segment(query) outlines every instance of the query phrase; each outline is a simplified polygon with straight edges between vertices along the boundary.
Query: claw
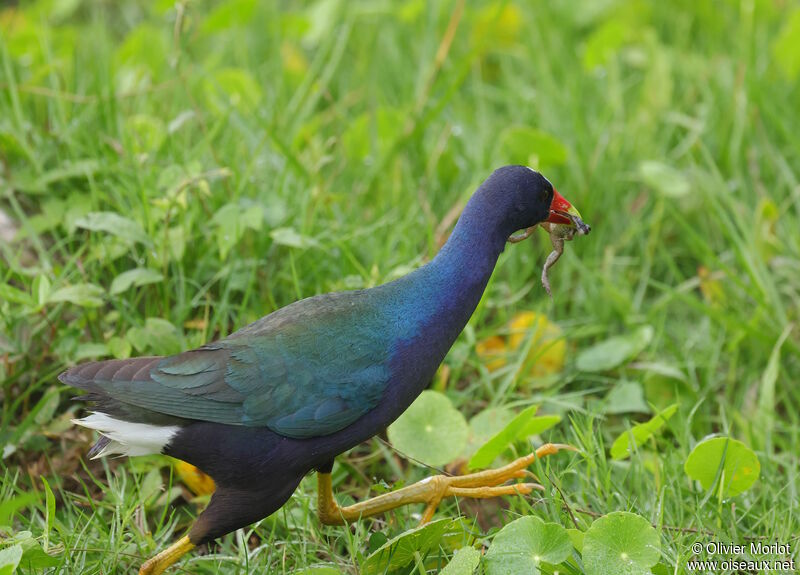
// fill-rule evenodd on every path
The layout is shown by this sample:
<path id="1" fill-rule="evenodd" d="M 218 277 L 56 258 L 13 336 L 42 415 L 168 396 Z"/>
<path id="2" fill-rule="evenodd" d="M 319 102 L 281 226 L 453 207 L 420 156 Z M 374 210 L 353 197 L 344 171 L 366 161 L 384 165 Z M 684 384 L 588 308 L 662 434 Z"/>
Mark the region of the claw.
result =
<path id="1" fill-rule="evenodd" d="M 320 520 L 325 524 L 342 524 L 385 512 L 412 503 L 426 503 L 420 523 L 421 525 L 430 521 L 443 498 L 452 496 L 476 498 L 488 498 L 506 495 L 526 495 L 535 490 L 544 490 L 543 486 L 537 483 L 529 482 L 502 485 L 510 480 L 533 476 L 526 468 L 536 460 L 563 450 L 578 451 L 571 445 L 549 443 L 541 446 L 533 452 L 497 469 L 491 469 L 460 476 L 451 476 L 439 475 L 429 477 L 409 486 L 342 508 L 336 503 L 332 493 L 330 474 L 318 473 L 319 492 L 318 490 Z"/>

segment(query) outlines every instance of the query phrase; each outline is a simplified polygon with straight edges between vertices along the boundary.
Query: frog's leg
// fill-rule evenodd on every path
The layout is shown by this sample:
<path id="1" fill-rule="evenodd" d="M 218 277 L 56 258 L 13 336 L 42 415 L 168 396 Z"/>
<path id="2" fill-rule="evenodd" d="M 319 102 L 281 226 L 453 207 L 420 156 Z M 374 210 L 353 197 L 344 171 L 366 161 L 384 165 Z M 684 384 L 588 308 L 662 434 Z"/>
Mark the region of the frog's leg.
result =
<path id="1" fill-rule="evenodd" d="M 548 256 L 544 265 L 541 278 L 542 284 L 548 295 L 552 298 L 551 289 L 548 274 L 549 269 L 556 263 L 563 253 L 564 247 L 564 238 L 558 236 L 554 234 L 550 234 L 551 242 L 554 249 Z"/>

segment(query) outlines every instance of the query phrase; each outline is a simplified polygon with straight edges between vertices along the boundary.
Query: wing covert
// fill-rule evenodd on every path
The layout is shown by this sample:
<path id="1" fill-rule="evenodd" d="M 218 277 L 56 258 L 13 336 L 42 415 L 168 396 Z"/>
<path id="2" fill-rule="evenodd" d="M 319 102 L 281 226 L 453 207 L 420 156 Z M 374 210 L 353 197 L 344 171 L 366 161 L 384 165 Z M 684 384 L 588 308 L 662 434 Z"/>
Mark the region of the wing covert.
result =
<path id="1" fill-rule="evenodd" d="M 150 371 L 150 381 L 114 381 L 103 385 L 115 399 L 172 416 L 236 425 L 265 426 L 280 434 L 295 438 L 306 438 L 333 433 L 349 425 L 377 405 L 389 381 L 390 342 L 376 323 L 374 315 L 359 313 L 359 306 L 350 301 L 338 301 L 331 296 L 355 295 L 356 291 L 303 300 L 280 310 L 222 340 L 179 354 L 161 359 Z"/>

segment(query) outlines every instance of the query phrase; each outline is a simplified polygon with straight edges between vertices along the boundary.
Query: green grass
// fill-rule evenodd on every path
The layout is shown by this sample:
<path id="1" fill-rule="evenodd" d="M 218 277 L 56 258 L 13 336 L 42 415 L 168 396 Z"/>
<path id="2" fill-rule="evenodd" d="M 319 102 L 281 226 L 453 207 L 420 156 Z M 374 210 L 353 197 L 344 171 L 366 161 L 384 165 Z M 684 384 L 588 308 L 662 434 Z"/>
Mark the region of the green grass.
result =
<path id="1" fill-rule="evenodd" d="M 494 526 L 529 512 L 571 528 L 570 507 L 581 530 L 598 514 L 630 509 L 660 526 L 664 572 L 681 573 L 695 541 L 745 542 L 754 537 L 800 546 L 800 385 L 800 93 L 800 13 L 797 2 L 601 2 L 467 3 L 385 2 L 255 3 L 26 2 L 0 11 L 0 206 L 16 236 L 0 240 L 1 483 L 0 514 L 1 536 L 29 532 L 57 558 L 49 573 L 125 573 L 176 538 L 198 512 L 175 491 L 166 458 L 85 462 L 89 436 L 68 426 L 79 408 L 54 378 L 66 365 L 93 358 L 179 351 L 218 337 L 303 296 L 382 283 L 419 265 L 436 253 L 445 217 L 494 168 L 511 162 L 537 166 L 580 210 L 594 232 L 573 242 L 551 275 L 555 298 L 547 300 L 538 279 L 549 245 L 544 233 L 505 251 L 478 311 L 446 360 L 453 372 L 445 393 L 468 416 L 489 406 L 542 403 L 542 411 L 565 416 L 542 440 L 572 442 L 581 454 L 559 454 L 538 467 L 546 490 L 540 499 L 507 500 L 507 509 L 484 504 L 473 537 L 488 544 Z M 284 509 L 250 529 L 225 537 L 210 556 L 193 555 L 182 567 L 192 573 L 289 573 L 322 563 L 353 574 L 380 532 L 391 538 L 416 524 L 410 508 L 345 529 L 320 527 L 314 516 L 315 478 L 308 477 Z M 488 374 L 475 352 L 474 343 L 496 333 L 521 309 L 544 313 L 563 328 L 568 342 L 566 367 L 559 377 L 532 383 L 507 372 Z M 762 474 L 751 490 L 721 501 L 685 476 L 683 464 L 697 441 L 712 433 L 729 434 L 757 451 Z M 603 414 L 602 399 L 622 379 L 637 382 L 657 409 L 678 401 L 678 413 L 627 461 L 610 460 L 611 441 L 646 416 Z M 340 494 L 364 499 L 380 481 L 409 483 L 428 474 L 374 440 L 341 457 L 334 476 Z M 633 362 L 599 374 L 577 371 L 573 359 L 590 345 L 646 324 L 654 327 L 654 339 Z M 136 267 L 148 283 L 108 292 L 116 276 Z M 86 221 L 89 212 L 116 212 L 130 221 Z M 55 515 L 49 522 L 43 477 L 55 492 Z M 448 501 L 437 516 L 457 516 L 458 505 Z M 418 560 L 405 573 L 425 571 Z"/>

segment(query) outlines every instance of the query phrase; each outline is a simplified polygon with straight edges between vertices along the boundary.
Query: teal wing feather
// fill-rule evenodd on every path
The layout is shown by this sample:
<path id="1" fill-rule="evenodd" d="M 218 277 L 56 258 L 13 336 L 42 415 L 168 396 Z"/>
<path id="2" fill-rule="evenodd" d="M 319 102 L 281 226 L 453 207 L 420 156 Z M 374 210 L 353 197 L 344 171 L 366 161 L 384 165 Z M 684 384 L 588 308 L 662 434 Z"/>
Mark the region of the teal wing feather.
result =
<path id="1" fill-rule="evenodd" d="M 221 340 L 191 351 L 164 358 L 151 369 L 149 381 L 112 381 L 103 386 L 105 391 L 116 400 L 177 417 L 237 425 L 265 426 L 282 435 L 295 438 L 304 438 L 330 434 L 347 426 L 376 406 L 388 384 L 391 342 L 374 307 L 356 291 L 315 297 L 292 304 Z"/>

